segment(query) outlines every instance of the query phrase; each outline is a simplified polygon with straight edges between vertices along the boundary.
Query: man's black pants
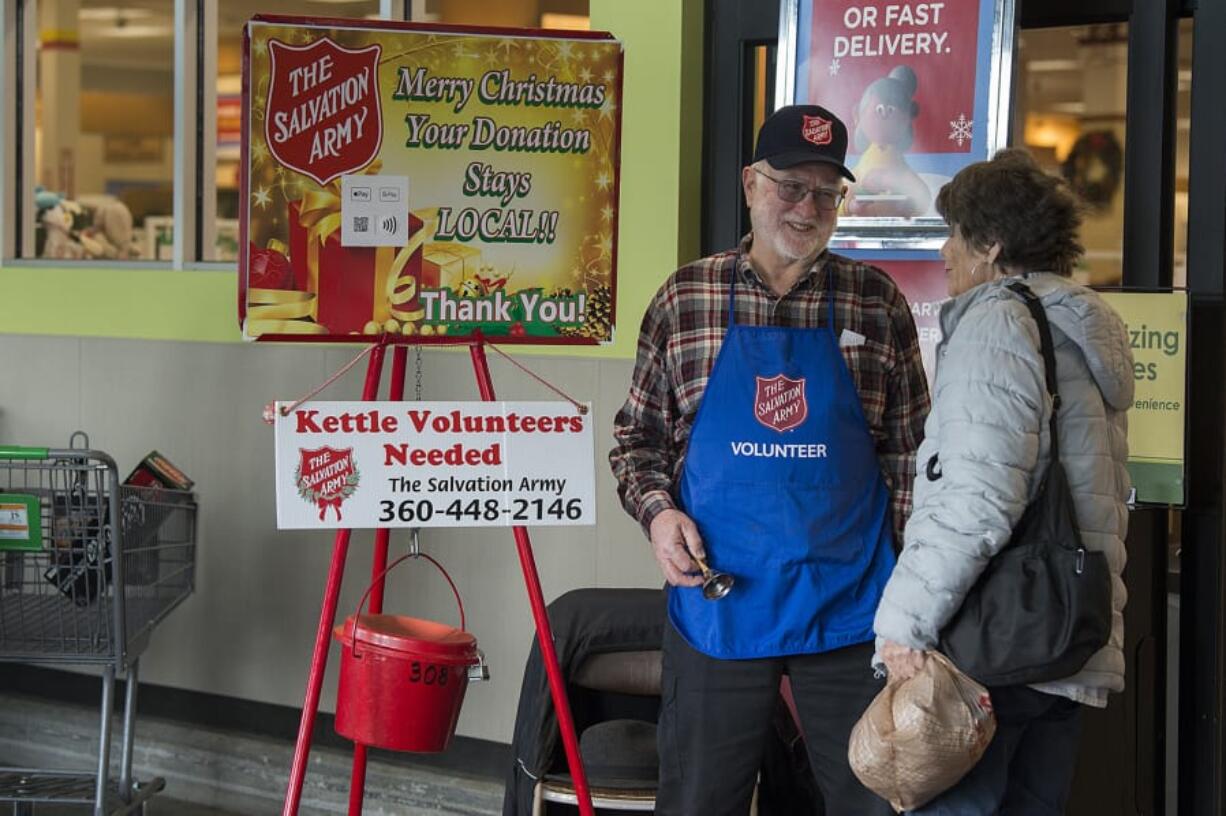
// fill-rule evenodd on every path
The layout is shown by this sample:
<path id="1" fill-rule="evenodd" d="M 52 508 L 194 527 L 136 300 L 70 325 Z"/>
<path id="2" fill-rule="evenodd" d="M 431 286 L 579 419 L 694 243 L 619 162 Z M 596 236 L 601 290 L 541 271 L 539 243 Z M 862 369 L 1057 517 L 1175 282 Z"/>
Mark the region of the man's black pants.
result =
<path id="1" fill-rule="evenodd" d="M 893 816 L 892 808 L 861 785 L 850 769 L 847 757 L 850 730 L 884 683 L 870 669 L 873 644 L 865 643 L 821 654 L 752 660 L 718 660 L 694 650 L 670 624 L 665 626 L 663 646 L 662 703 L 659 722 L 660 783 L 655 813 L 670 816 L 715 816 L 747 813 L 766 744 L 782 674 L 788 673 L 811 765 L 830 816 Z"/>

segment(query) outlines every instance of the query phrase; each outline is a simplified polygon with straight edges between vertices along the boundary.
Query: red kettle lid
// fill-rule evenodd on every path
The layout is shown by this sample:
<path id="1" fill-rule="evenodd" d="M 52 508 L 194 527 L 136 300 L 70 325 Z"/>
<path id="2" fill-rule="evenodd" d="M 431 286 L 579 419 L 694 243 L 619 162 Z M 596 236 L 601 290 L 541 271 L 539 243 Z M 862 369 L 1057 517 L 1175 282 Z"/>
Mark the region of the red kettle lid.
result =
<path id="1" fill-rule="evenodd" d="M 336 627 L 334 634 L 344 645 L 350 646 L 355 636 L 358 643 L 377 647 L 385 650 L 423 655 L 437 658 L 466 659 L 476 656 L 476 639 L 470 632 L 439 622 L 400 615 L 378 614 L 362 614 L 357 617 L 356 628 L 354 624 L 355 615 L 350 615 L 341 626 Z"/>

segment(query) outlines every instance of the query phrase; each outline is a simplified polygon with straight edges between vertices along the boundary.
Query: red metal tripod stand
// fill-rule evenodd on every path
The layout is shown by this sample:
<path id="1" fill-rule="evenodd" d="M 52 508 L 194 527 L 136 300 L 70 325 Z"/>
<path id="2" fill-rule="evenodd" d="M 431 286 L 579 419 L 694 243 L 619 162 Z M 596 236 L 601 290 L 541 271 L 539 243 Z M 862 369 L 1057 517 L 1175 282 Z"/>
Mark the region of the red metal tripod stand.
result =
<path id="1" fill-rule="evenodd" d="M 345 529 L 336 531 L 332 559 L 325 588 L 300 724 L 282 816 L 297 816 L 329 649 L 351 532 Z M 594 812 L 566 691 L 566 685 L 559 666 L 531 544 L 526 528 L 517 525 L 513 532 L 561 735 L 582 816 L 593 816 Z M 485 351 L 485 338 L 478 336 L 461 338 L 432 337 L 429 345 L 468 345 L 480 396 L 484 401 L 495 401 L 495 396 Z M 372 590 L 369 605 L 371 613 L 382 612 L 384 585 L 382 574 L 387 566 L 389 529 L 376 530 L 372 567 Z M 366 764 L 366 746 L 355 742 L 349 806 L 349 816 L 360 816 L 364 792 Z M 371 401 L 377 398 L 387 342 L 385 338 L 372 351 L 367 369 L 362 401 Z M 389 398 L 395 401 L 403 400 L 407 346 L 399 343 L 394 348 L 392 377 Z"/>

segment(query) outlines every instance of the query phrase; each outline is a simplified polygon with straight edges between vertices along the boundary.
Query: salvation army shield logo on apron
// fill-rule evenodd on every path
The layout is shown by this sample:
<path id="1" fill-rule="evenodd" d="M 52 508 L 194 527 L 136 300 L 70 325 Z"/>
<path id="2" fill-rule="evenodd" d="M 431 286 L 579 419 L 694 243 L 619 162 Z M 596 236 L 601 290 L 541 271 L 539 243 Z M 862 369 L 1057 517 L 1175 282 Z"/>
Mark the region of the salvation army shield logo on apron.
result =
<path id="1" fill-rule="evenodd" d="M 265 115 L 265 138 L 270 151 L 277 162 L 324 185 L 344 174 L 358 172 L 379 154 L 383 135 L 378 75 L 381 46 L 376 44 L 360 49 L 347 49 L 324 37 L 306 46 L 289 45 L 275 40 L 269 42 L 271 67 Z"/>
<path id="2" fill-rule="evenodd" d="M 805 393 L 805 378 L 793 379 L 781 374 L 771 378 L 756 376 L 756 391 L 754 407 L 754 415 L 758 422 L 775 431 L 784 432 L 797 427 L 803 423 L 808 415 L 808 407 Z"/>

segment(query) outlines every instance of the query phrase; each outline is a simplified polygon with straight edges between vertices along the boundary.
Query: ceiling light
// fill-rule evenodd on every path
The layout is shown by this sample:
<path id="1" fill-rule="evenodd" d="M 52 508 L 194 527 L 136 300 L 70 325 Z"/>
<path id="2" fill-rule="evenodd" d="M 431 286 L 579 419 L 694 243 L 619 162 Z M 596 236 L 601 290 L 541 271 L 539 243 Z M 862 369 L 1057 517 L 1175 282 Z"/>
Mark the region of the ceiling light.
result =
<path id="1" fill-rule="evenodd" d="M 114 22 L 120 19 L 132 20 L 137 19 L 145 19 L 154 16 L 151 10 L 141 8 L 97 7 L 79 9 L 78 14 L 79 20 L 88 21 Z"/>
<path id="2" fill-rule="evenodd" d="M 1026 63 L 1027 69 L 1031 72 L 1049 72 L 1074 71 L 1079 69 L 1080 65 L 1077 60 L 1064 58 L 1058 59 L 1034 59 L 1030 60 Z"/>
<path id="3" fill-rule="evenodd" d="M 1083 115 L 1086 111 L 1086 103 L 1079 101 L 1054 103 L 1047 106 L 1049 110 L 1056 112 L 1073 115 Z"/>
<path id="4" fill-rule="evenodd" d="M 126 24 L 107 27 L 96 27 L 89 34 L 101 38 L 123 38 L 127 39 L 172 37 L 173 33 L 173 27 L 164 25 L 137 25 Z"/>
<path id="5" fill-rule="evenodd" d="M 542 28 L 568 30 L 590 30 L 589 16 L 583 15 L 547 12 L 541 14 L 540 23 Z"/>

